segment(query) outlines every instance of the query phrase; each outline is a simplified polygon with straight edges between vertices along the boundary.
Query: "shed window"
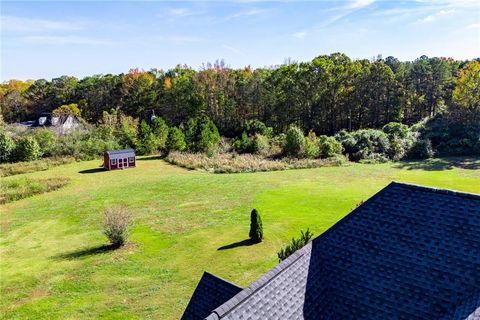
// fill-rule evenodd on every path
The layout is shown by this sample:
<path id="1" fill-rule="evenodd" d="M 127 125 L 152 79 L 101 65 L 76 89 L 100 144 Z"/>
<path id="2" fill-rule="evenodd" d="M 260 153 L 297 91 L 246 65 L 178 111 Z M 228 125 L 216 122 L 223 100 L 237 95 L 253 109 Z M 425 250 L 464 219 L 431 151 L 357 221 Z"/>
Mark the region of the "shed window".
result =
<path id="1" fill-rule="evenodd" d="M 134 157 L 129 157 L 129 162 L 132 163 L 134 162 Z"/>
<path id="2" fill-rule="evenodd" d="M 112 165 L 116 165 L 116 159 L 111 159 L 111 163 Z"/>

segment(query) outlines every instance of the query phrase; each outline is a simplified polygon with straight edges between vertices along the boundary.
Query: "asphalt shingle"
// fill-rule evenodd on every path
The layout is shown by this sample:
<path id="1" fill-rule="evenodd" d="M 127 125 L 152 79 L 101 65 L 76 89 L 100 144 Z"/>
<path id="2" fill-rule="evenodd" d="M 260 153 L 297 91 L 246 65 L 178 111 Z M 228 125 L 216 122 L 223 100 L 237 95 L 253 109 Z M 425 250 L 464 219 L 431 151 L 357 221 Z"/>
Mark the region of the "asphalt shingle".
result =
<path id="1" fill-rule="evenodd" d="M 216 276 L 205 271 L 195 291 L 192 296 L 188 305 L 182 317 L 182 320 L 187 320 L 202 319 L 209 315 L 213 309 L 227 301 L 241 291 L 242 291 L 242 288 Z"/>
<path id="2" fill-rule="evenodd" d="M 328 230 L 249 286 L 224 303 L 213 307 L 208 319 L 243 319 L 247 320 L 266 319 L 423 319 L 457 319 L 480 320 L 480 195 L 471 194 L 423 187 L 398 183 L 392 183 L 364 203 Z"/>

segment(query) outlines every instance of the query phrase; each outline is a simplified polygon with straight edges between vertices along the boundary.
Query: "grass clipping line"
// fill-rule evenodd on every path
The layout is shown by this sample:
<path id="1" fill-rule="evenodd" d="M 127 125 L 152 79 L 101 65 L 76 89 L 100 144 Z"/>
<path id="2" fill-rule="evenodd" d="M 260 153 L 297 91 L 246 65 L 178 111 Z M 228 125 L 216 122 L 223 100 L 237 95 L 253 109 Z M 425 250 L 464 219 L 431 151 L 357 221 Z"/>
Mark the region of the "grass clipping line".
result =
<path id="1" fill-rule="evenodd" d="M 342 157 L 325 159 L 303 159 L 289 158 L 273 159 L 258 155 L 250 154 L 240 154 L 224 153 L 215 155 L 211 157 L 204 154 L 198 154 L 182 152 L 172 152 L 164 159 L 169 163 L 190 169 L 198 169 L 216 173 L 232 173 L 251 172 L 272 171 L 293 169 L 314 168 L 328 166 L 340 166 L 346 163 L 346 159 Z"/>
<path id="2" fill-rule="evenodd" d="M 0 204 L 3 204 L 26 198 L 34 195 L 53 191 L 62 188 L 70 182 L 70 178 L 59 177 L 61 178 L 46 178 L 42 179 L 38 178 L 24 178 L 14 179 L 7 181 L 3 182 L 0 186 Z"/>

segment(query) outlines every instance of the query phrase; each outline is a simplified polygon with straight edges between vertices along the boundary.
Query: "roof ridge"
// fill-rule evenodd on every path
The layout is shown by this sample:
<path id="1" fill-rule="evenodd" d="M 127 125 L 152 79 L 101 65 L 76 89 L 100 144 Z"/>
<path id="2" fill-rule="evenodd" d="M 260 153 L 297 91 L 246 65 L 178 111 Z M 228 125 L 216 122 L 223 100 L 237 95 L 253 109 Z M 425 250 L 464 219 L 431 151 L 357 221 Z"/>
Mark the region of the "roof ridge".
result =
<path id="1" fill-rule="evenodd" d="M 480 194 L 465 192 L 451 189 L 441 188 L 430 187 L 421 185 L 402 182 L 392 181 L 387 187 L 391 185 L 395 185 L 406 188 L 418 190 L 426 192 L 431 192 L 444 194 L 463 197 L 478 199 L 480 200 Z"/>
<path id="2" fill-rule="evenodd" d="M 285 270 L 300 258 L 305 252 L 307 247 L 312 245 L 312 242 L 325 237 L 340 225 L 344 223 L 351 218 L 351 216 L 367 203 L 378 197 L 382 193 L 389 188 L 393 186 L 396 182 L 392 182 L 383 188 L 365 201 L 360 205 L 352 210 L 348 214 L 338 221 L 332 226 L 326 230 L 303 247 L 295 252 L 290 256 L 272 269 L 271 269 L 259 279 L 217 308 L 213 310 L 210 316 L 205 319 L 214 319 L 221 318 L 243 302 L 254 293 L 264 286 L 283 271 Z M 239 300 L 241 301 L 234 301 L 234 299 Z M 209 317 L 213 315 L 217 317 Z"/>
<path id="3" fill-rule="evenodd" d="M 212 311 L 212 316 L 213 314 L 220 318 L 224 316 L 250 297 L 252 295 L 269 283 L 283 272 L 286 270 L 303 256 L 312 242 L 311 241 L 300 249 L 296 251 L 286 259 L 271 269 L 260 278 L 251 284 L 236 295 Z"/>
<path id="4" fill-rule="evenodd" d="M 425 186 L 392 181 L 369 198 L 352 210 L 333 225 L 302 248 L 298 250 L 285 260 L 266 273 L 259 279 L 244 289 L 220 306 L 212 311 L 210 315 L 205 319 L 219 319 L 226 316 L 238 308 L 261 289 L 268 285 L 273 280 L 287 270 L 303 257 L 308 250 L 312 248 L 313 242 L 330 237 L 333 232 L 352 219 L 367 206 L 374 202 L 380 197 L 384 196 L 386 192 L 390 192 L 393 189 L 398 191 L 402 189 L 435 193 L 442 195 L 456 196 L 476 200 L 480 200 L 480 194 L 469 193 L 445 189 L 434 188 Z"/>

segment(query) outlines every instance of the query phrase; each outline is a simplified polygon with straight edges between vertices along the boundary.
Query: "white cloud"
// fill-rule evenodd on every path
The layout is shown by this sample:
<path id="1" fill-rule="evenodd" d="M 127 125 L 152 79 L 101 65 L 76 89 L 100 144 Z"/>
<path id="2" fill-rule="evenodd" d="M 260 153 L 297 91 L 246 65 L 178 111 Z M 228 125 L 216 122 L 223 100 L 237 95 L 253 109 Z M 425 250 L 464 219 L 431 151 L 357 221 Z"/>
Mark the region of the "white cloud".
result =
<path id="1" fill-rule="evenodd" d="M 1 16 L 1 25 L 3 30 L 10 31 L 33 32 L 56 31 L 74 31 L 83 29 L 82 25 L 77 23 L 71 22 L 52 20 L 36 19 L 13 16 Z"/>
<path id="2" fill-rule="evenodd" d="M 203 10 L 194 10 L 187 8 L 172 8 L 168 10 L 167 10 L 166 14 L 161 14 L 157 16 L 165 16 L 165 15 L 171 18 L 177 18 L 186 17 L 190 16 L 201 15 L 205 13 Z"/>
<path id="3" fill-rule="evenodd" d="M 173 16 L 181 16 L 190 15 L 191 13 L 191 11 L 189 9 L 185 8 L 174 8 L 169 10 L 169 14 Z"/>
<path id="4" fill-rule="evenodd" d="M 375 2 L 375 0 L 353 0 L 355 1 L 351 1 L 345 8 L 350 9 L 358 9 L 366 7 Z"/>
<path id="5" fill-rule="evenodd" d="M 305 31 L 300 31 L 302 32 L 297 32 L 293 34 L 294 37 L 299 39 L 303 39 L 307 36 L 307 32 Z"/>
<path id="6" fill-rule="evenodd" d="M 28 43 L 40 44 L 57 45 L 63 45 L 67 44 L 72 45 L 104 45 L 114 43 L 109 40 L 95 38 L 74 36 L 70 35 L 64 36 L 53 36 L 50 35 L 46 36 L 28 36 L 20 38 L 25 42 Z"/>
<path id="7" fill-rule="evenodd" d="M 449 9 L 447 10 L 440 10 L 438 13 L 438 15 L 447 15 L 455 12 L 455 9 Z"/>
<path id="8" fill-rule="evenodd" d="M 427 16 L 420 20 L 419 22 L 431 22 L 443 16 L 449 15 L 455 12 L 455 9 L 443 9 L 433 14 Z"/>
<path id="9" fill-rule="evenodd" d="M 260 15 L 267 12 L 267 10 L 260 9 L 256 8 L 251 8 L 247 10 L 243 10 L 233 14 L 226 17 L 226 20 L 228 20 L 243 17 L 247 17 Z"/>
<path id="10" fill-rule="evenodd" d="M 465 28 L 470 29 L 480 29 L 480 23 L 474 23 L 469 25 Z"/>
<path id="11" fill-rule="evenodd" d="M 374 3 L 377 0 L 352 0 L 354 1 L 350 1 L 347 5 L 340 7 L 332 8 L 331 11 L 339 12 L 337 14 L 333 16 L 322 24 L 322 28 L 330 25 L 337 21 L 342 19 L 357 11 L 367 7 Z"/>
<path id="12" fill-rule="evenodd" d="M 430 22 L 434 20 L 435 19 L 433 15 L 429 15 L 429 16 L 424 17 L 426 18 L 421 19 L 421 22 Z"/>
<path id="13" fill-rule="evenodd" d="M 221 44 L 222 48 L 226 49 L 233 52 L 237 54 L 243 55 L 244 53 L 240 50 L 234 47 L 224 44 Z"/>

